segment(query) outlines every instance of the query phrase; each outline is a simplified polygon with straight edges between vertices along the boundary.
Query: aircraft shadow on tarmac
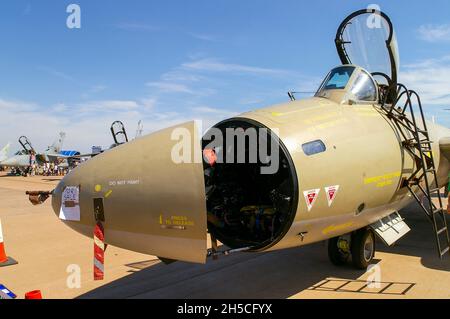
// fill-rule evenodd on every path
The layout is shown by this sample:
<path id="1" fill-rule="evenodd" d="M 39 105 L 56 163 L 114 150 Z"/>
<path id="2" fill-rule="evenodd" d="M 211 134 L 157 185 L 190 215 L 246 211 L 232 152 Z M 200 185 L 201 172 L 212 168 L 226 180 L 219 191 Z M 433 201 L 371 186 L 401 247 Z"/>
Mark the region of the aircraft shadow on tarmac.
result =
<path id="1" fill-rule="evenodd" d="M 267 253 L 240 253 L 220 258 L 214 261 L 209 259 L 207 265 L 200 265 L 178 262 L 168 265 L 152 260 L 129 264 L 131 274 L 80 296 L 79 298 L 226 298 L 286 298 L 305 290 L 364 293 L 374 293 L 392 295 L 405 295 L 416 283 L 385 282 L 378 290 L 367 291 L 366 282 L 358 279 L 366 272 L 355 270 L 351 266 L 335 267 L 328 260 L 325 242 L 308 246 Z M 389 253 L 422 257 L 421 261 L 424 267 L 440 270 L 450 270 L 450 262 L 446 260 L 438 260 L 431 225 L 417 206 L 411 205 L 401 213 L 413 230 L 397 245 L 388 247 L 378 242 L 377 250 Z"/>
<path id="2" fill-rule="evenodd" d="M 389 295 L 398 296 L 405 295 L 417 284 L 413 283 L 393 282 L 382 282 L 372 283 L 365 280 L 358 280 L 336 279 L 330 278 L 332 279 L 327 279 L 307 289 L 312 290 L 328 292 L 338 292 L 357 293 L 372 294 Z"/>
<path id="3" fill-rule="evenodd" d="M 367 282 L 356 279 L 362 276 L 365 272 L 356 270 L 350 266 L 336 267 L 329 263 L 326 253 L 326 246 L 322 243 L 305 247 L 269 253 L 254 254 L 244 253 L 228 256 L 215 261 L 209 260 L 207 265 L 198 265 L 181 262 L 165 265 L 155 260 L 151 260 L 127 265 L 136 269 L 144 268 L 140 271 L 130 270 L 132 274 L 84 294 L 78 298 L 191 298 L 223 298 L 227 299 L 238 298 L 286 298 L 305 290 L 344 292 L 388 294 L 393 295 L 404 295 L 416 284 L 412 283 L 385 283 L 377 290 L 367 291 Z M 386 291 L 396 285 L 398 292 Z M 354 278 L 352 279 L 334 279 L 336 278 Z"/>
<path id="4" fill-rule="evenodd" d="M 349 267 L 337 268 L 331 265 L 327 258 L 325 245 L 317 244 L 301 249 L 291 249 L 269 253 L 240 253 L 220 258 L 214 261 L 209 259 L 207 265 L 198 265 L 181 262 L 166 265 L 159 263 L 139 271 L 80 296 L 80 298 L 222 298 L 286 298 L 306 289 L 328 277 L 358 278 L 365 272 L 355 270 Z"/>

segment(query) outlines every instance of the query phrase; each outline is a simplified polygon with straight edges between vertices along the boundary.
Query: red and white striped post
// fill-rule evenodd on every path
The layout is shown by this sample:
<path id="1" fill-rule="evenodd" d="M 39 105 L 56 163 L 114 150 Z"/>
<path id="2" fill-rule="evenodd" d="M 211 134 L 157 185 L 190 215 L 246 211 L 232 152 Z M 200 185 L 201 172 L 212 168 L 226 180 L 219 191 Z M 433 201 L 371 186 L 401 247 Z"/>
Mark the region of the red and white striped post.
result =
<path id="1" fill-rule="evenodd" d="M 103 226 L 101 222 L 97 222 L 94 231 L 94 280 L 98 281 L 104 279 L 104 254 L 106 246 L 104 240 L 104 230 Z"/>

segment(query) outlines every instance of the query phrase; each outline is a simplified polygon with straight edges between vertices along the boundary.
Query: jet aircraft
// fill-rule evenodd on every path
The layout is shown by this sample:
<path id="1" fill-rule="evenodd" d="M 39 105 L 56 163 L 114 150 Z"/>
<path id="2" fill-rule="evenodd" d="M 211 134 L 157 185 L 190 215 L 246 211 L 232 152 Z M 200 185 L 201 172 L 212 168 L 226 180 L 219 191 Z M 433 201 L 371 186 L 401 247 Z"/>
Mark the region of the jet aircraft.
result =
<path id="1" fill-rule="evenodd" d="M 398 82 L 400 59 L 393 24 L 385 13 L 370 9 L 357 11 L 346 18 L 338 28 L 335 43 L 341 64 L 329 72 L 313 97 L 297 100 L 291 93 L 291 101 L 245 113 L 218 123 L 201 136 L 195 121 L 162 130 L 116 147 L 80 165 L 64 178 L 52 193 L 52 206 L 57 216 L 72 229 L 90 238 L 97 223 L 103 223 L 106 243 L 134 251 L 158 256 L 165 262 L 178 260 L 205 264 L 207 257 L 236 252 L 262 252 L 296 247 L 327 240 L 330 261 L 339 266 L 350 260 L 356 268 L 365 269 L 375 256 L 375 236 L 380 237 L 386 245 L 392 245 L 408 232 L 409 227 L 397 212 L 416 200 L 431 223 L 439 258 L 449 253 L 450 240 L 439 190 L 447 184 L 450 165 L 450 129 L 425 121 L 420 95 Z M 207 250 L 207 233 L 211 236 L 212 248 Z"/>

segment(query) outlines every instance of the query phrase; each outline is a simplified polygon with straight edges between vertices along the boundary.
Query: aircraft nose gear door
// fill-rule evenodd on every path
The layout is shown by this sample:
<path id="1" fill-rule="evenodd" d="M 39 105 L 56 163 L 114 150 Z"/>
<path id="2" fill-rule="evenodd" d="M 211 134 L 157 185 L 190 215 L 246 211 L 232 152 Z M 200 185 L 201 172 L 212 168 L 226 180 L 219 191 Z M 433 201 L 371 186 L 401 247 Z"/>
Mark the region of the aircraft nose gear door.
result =
<path id="1" fill-rule="evenodd" d="M 393 25 L 389 17 L 382 12 L 372 9 L 365 9 L 353 13 L 344 20 L 339 27 L 336 35 L 335 42 L 340 59 L 343 64 L 352 64 L 357 65 L 380 77 L 381 81 L 387 79 L 386 85 L 393 86 L 397 85 L 397 78 L 400 60 L 397 41 Z M 394 95 L 390 98 L 394 100 Z"/>

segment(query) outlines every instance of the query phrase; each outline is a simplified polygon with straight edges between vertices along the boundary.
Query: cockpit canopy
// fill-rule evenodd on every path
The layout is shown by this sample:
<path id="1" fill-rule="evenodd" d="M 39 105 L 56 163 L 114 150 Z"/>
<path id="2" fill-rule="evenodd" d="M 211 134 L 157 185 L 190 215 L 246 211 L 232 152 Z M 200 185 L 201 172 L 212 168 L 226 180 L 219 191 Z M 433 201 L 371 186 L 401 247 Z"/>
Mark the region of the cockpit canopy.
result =
<path id="1" fill-rule="evenodd" d="M 319 89 L 315 95 L 317 97 L 327 98 L 335 101 L 338 103 L 372 103 L 370 104 L 378 103 L 378 87 L 372 76 L 365 70 L 360 67 L 349 65 L 344 65 L 333 69 L 327 76 L 319 88 Z"/>
<path id="2" fill-rule="evenodd" d="M 392 22 L 386 14 L 375 9 L 365 9 L 353 13 L 344 20 L 339 27 L 336 36 L 335 43 L 341 62 L 345 65 L 350 64 L 357 65 L 362 67 L 373 75 L 380 73 L 384 78 L 388 77 L 391 83 L 385 84 L 396 84 L 400 62 L 398 47 L 396 36 Z"/>
<path id="3" fill-rule="evenodd" d="M 388 103 L 394 103 L 397 94 L 396 90 L 398 73 L 400 62 L 396 37 L 392 22 L 387 15 L 376 9 L 365 9 L 354 12 L 342 22 L 337 31 L 335 42 L 342 66 L 333 69 L 327 76 L 314 96 L 329 99 L 341 104 Z"/>

